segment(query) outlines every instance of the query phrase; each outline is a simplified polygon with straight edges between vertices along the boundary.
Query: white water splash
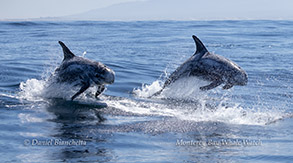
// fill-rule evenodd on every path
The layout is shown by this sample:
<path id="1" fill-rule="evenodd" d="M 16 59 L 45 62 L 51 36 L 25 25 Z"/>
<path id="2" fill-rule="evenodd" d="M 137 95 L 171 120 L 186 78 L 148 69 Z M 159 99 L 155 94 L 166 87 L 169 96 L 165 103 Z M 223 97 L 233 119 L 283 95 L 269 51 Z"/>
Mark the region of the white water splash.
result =
<path id="1" fill-rule="evenodd" d="M 84 58 L 87 53 L 88 52 L 84 51 L 81 57 L 83 57 Z"/>
<path id="2" fill-rule="evenodd" d="M 20 85 L 20 91 L 18 95 L 20 99 L 24 99 L 30 101 L 41 101 L 52 98 L 61 98 L 66 100 L 70 100 L 73 95 L 81 88 L 77 86 L 74 86 L 74 83 L 70 84 L 66 83 L 52 83 L 46 80 L 29 79 L 25 82 L 21 82 Z M 92 92 L 96 92 L 97 88 L 93 86 L 93 87 L 88 88 L 83 94 L 79 95 L 76 99 L 80 99 L 88 101 L 92 101 L 90 99 L 94 100 L 92 97 L 94 97 L 94 93 Z M 90 96 L 91 94 L 91 98 L 88 98 L 89 94 Z"/>
<path id="3" fill-rule="evenodd" d="M 46 82 L 42 80 L 33 79 L 29 79 L 25 82 L 21 82 L 20 84 L 20 88 L 19 97 L 21 99 L 25 99 L 31 101 L 38 101 L 43 100 L 42 96 L 44 88 L 46 84 Z"/>
<path id="4" fill-rule="evenodd" d="M 183 120 L 199 122 L 204 121 L 221 122 L 231 124 L 260 125 L 270 124 L 290 116 L 286 114 L 282 110 L 274 108 L 264 108 L 260 106 L 252 106 L 249 108 L 245 108 L 239 104 L 228 102 L 232 99 L 220 97 L 212 99 L 208 92 L 200 91 L 199 87 L 208 83 L 194 78 L 188 78 L 179 80 L 162 92 L 160 96 L 153 98 L 145 98 L 162 89 L 163 81 L 156 81 L 149 85 L 144 85 L 140 88 L 134 90 L 137 99 L 133 99 L 101 95 L 99 101 L 96 101 L 92 92 L 96 92 L 96 88 L 92 87 L 85 93 L 81 94 L 76 100 L 87 104 L 101 103 L 101 102 L 105 103 L 109 106 L 130 113 L 142 115 L 150 115 L 173 117 Z M 43 100 L 47 98 L 61 98 L 69 100 L 72 95 L 79 89 L 69 84 L 55 84 L 48 86 L 48 82 L 44 80 L 30 79 L 20 84 L 20 90 L 19 97 L 27 100 L 34 101 Z M 210 93 L 214 93 L 211 90 Z"/>
<path id="5" fill-rule="evenodd" d="M 134 89 L 133 92 L 135 94 L 139 97 L 144 97 L 146 98 L 151 96 L 154 95 L 154 94 L 162 89 L 162 85 L 163 85 L 161 81 L 157 80 L 158 81 L 155 81 L 151 84 L 149 85 L 143 84 L 141 89 L 139 88 Z"/>
<path id="6" fill-rule="evenodd" d="M 130 100 L 127 104 L 127 99 L 119 102 L 112 106 L 129 112 L 133 112 L 143 114 L 151 114 L 175 117 L 182 120 L 194 121 L 198 122 L 203 121 L 211 121 L 235 124 L 258 125 L 263 125 L 275 122 L 289 116 L 282 110 L 274 108 L 265 108 L 257 106 L 251 106 L 250 108 L 246 108 L 237 103 L 227 102 L 232 100 L 224 97 L 212 98 L 211 97 L 208 92 L 215 93 L 212 91 L 200 91 L 199 87 L 209 84 L 206 82 L 193 77 L 189 78 L 184 78 L 177 81 L 168 87 L 158 96 L 155 98 L 171 99 L 170 104 L 166 103 L 142 102 L 134 103 Z M 133 91 L 138 98 L 145 98 L 149 97 L 158 91 L 162 89 L 162 81 L 156 81 L 149 85 L 143 85 L 142 88 L 138 88 Z"/>
<path id="7" fill-rule="evenodd" d="M 174 117 L 183 120 L 199 122 L 205 121 L 208 122 L 221 122 L 231 124 L 259 125 L 264 125 L 272 123 L 285 118 L 289 116 L 282 111 L 278 109 L 272 108 L 244 108 L 237 105 L 232 106 L 228 107 L 224 105 L 220 104 L 212 107 L 210 107 L 205 99 L 192 102 L 185 103 L 184 101 L 156 101 L 157 99 L 143 101 L 139 101 L 128 99 L 110 99 L 104 98 L 108 106 L 111 107 L 117 108 L 126 112 L 143 115 L 150 115 L 163 116 Z"/>
<path id="8" fill-rule="evenodd" d="M 209 83 L 207 82 L 199 79 L 195 77 L 188 77 L 190 78 L 185 78 L 179 79 L 174 83 L 165 88 L 162 92 L 158 97 L 161 98 L 183 99 L 185 100 L 189 99 L 197 99 L 197 97 L 200 97 L 208 95 L 207 94 L 199 89 L 200 86 L 206 85 Z M 137 95 L 138 97 L 142 97 L 145 98 L 150 97 L 163 88 L 163 84 L 165 83 L 159 80 L 155 80 L 152 84 L 148 85 L 144 84 L 143 86 L 142 84 L 142 88 L 137 88 L 133 90 L 133 93 Z"/>

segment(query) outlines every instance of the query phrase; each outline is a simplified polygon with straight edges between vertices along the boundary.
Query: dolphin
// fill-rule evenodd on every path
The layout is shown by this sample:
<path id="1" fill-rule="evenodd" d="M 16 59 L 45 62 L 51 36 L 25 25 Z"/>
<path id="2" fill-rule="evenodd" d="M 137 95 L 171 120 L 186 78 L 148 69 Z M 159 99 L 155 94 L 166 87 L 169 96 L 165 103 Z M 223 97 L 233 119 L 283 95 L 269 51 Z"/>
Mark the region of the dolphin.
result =
<path id="1" fill-rule="evenodd" d="M 82 93 L 89 88 L 92 84 L 96 84 L 98 87 L 98 89 L 95 95 L 96 99 L 104 90 L 106 84 L 110 84 L 114 83 L 115 75 L 114 71 L 100 62 L 92 61 L 88 59 L 74 55 L 66 46 L 63 42 L 59 41 L 59 43 L 61 46 L 63 50 L 64 56 L 64 58 L 61 64 L 55 71 L 53 76 L 56 77 L 56 82 L 59 83 L 74 83 L 76 87 L 77 86 L 81 86 L 80 90 L 71 97 L 71 100 L 73 100 Z"/>
<path id="2" fill-rule="evenodd" d="M 242 69 L 235 63 L 228 59 L 222 56 L 216 54 L 210 53 L 201 41 L 197 37 L 193 35 L 192 38 L 194 39 L 196 47 L 196 52 L 188 59 L 175 70 L 168 78 L 165 82 L 162 89 L 153 95 L 158 95 L 162 92 L 164 88 L 175 82 L 177 80 L 184 77 L 194 76 L 207 81 L 212 82 L 208 85 L 200 87 L 201 91 L 209 90 L 217 87 L 222 84 L 224 84 L 223 89 L 231 89 L 234 85 L 238 85 L 243 86 L 247 84 L 248 78 L 246 72 Z"/>

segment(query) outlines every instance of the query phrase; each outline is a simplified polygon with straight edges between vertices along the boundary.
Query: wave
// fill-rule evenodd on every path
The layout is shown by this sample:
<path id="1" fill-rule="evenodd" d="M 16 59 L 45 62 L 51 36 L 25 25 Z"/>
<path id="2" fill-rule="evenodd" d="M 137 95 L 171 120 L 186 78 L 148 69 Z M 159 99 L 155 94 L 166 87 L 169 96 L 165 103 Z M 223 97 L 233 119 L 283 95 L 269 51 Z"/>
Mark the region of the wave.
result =
<path id="1" fill-rule="evenodd" d="M 14 22 L 7 22 L 7 25 L 16 26 L 34 26 L 39 24 L 40 23 L 29 21 L 18 21 Z"/>

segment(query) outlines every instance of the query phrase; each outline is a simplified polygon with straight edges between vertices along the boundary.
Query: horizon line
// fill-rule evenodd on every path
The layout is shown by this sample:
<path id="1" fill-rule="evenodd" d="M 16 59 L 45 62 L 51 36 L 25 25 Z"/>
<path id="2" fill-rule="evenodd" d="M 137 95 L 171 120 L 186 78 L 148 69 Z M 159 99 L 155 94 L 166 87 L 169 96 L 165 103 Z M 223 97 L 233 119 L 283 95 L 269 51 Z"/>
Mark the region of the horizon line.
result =
<path id="1" fill-rule="evenodd" d="M 116 19 L 111 19 L 107 20 L 99 19 L 90 19 L 92 18 L 86 19 L 72 18 L 52 17 L 42 17 L 38 18 L 30 18 L 10 19 L 0 19 L 1 22 L 8 21 L 6 22 L 21 21 L 92 21 L 111 22 L 129 22 L 148 21 L 293 21 L 293 18 L 219 18 L 211 19 L 213 18 L 205 19 L 200 19 L 202 18 L 194 19 L 120 19 L 122 20 Z"/>

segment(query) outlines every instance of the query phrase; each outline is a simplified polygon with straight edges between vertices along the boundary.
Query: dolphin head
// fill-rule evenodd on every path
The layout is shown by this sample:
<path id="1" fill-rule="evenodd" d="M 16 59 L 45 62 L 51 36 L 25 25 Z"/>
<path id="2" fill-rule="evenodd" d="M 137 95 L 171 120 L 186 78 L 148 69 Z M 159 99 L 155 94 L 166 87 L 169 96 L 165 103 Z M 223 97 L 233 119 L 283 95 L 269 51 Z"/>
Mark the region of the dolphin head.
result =
<path id="1" fill-rule="evenodd" d="M 94 67 L 94 73 L 92 77 L 92 79 L 96 84 L 101 85 L 106 84 L 110 84 L 114 83 L 115 78 L 115 74 L 113 70 L 106 66 L 101 63 L 98 62 Z"/>
<path id="2" fill-rule="evenodd" d="M 235 70 L 233 77 L 232 76 L 229 80 L 229 84 L 230 83 L 234 85 L 244 86 L 247 85 L 248 79 L 247 75 L 245 71 L 241 69 L 240 69 L 236 71 Z"/>

